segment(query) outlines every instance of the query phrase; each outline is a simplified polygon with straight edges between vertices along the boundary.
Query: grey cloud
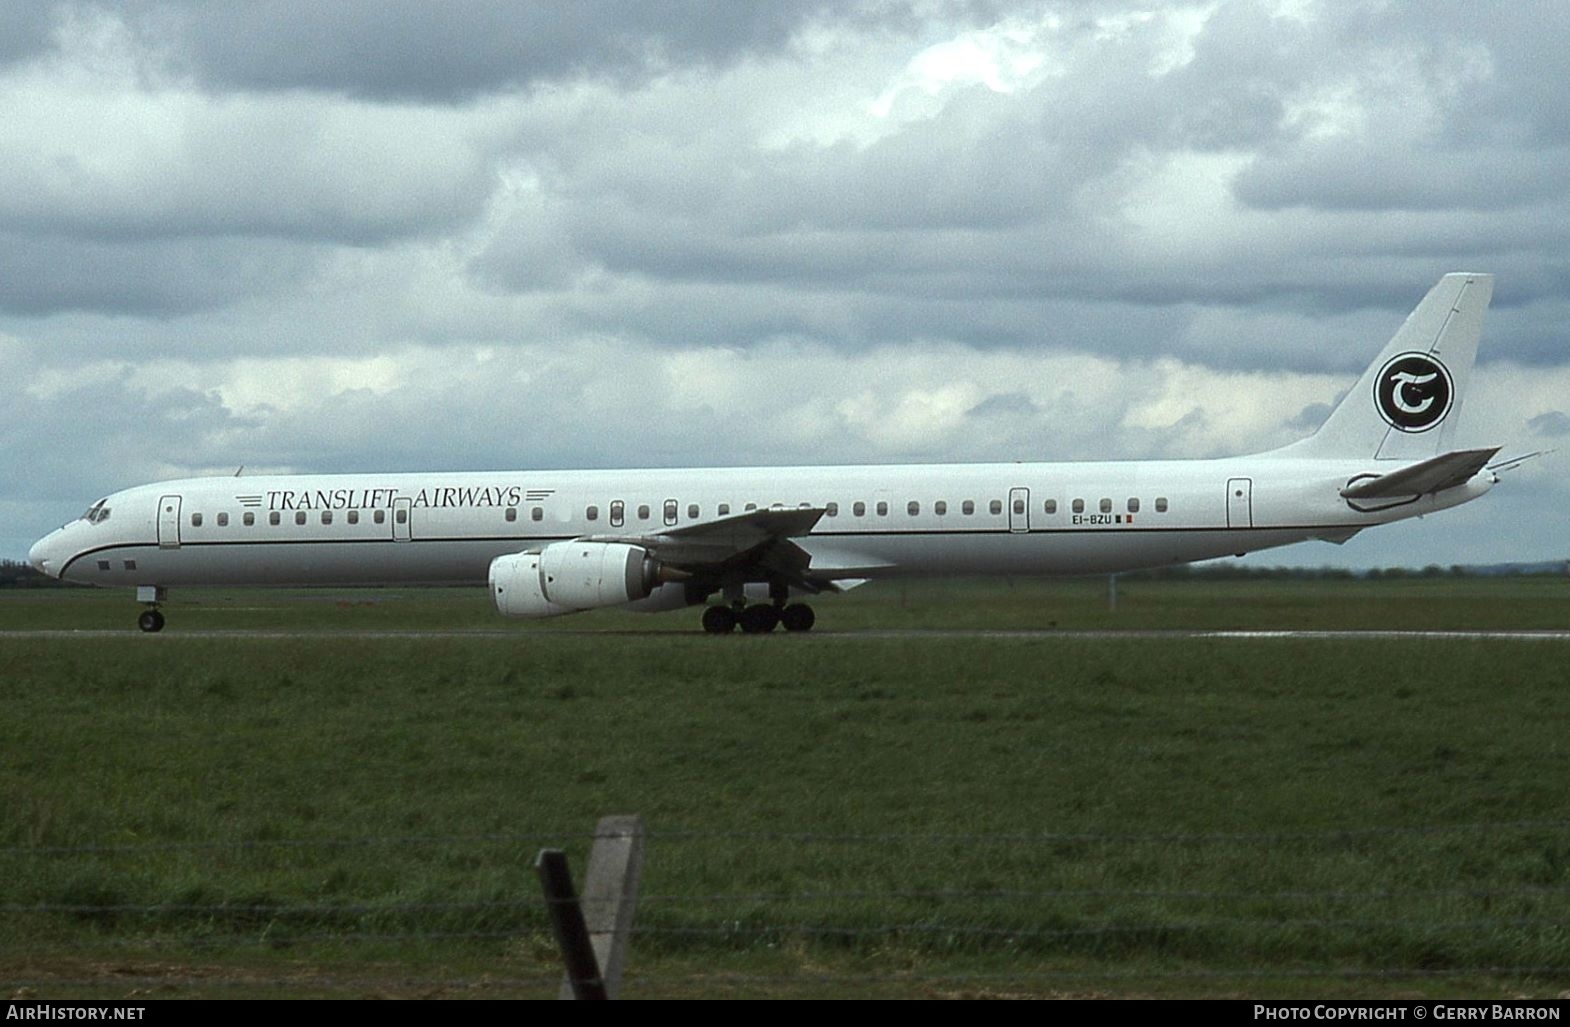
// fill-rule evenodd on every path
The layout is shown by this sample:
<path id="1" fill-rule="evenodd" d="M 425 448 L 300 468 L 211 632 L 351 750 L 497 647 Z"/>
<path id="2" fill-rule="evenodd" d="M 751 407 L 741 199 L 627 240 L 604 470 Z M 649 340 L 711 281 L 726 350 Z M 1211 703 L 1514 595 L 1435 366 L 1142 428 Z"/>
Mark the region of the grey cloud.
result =
<path id="1" fill-rule="evenodd" d="M 1320 11 L 1329 44 L 1387 54 L 1417 54 L 1429 65 L 1458 54 L 1483 57 L 1486 73 L 1470 75 L 1446 100 L 1443 135 L 1464 143 L 1503 144 L 1521 148 L 1558 147 L 1570 142 L 1570 124 L 1563 115 L 1570 106 L 1570 57 L 1562 43 L 1570 34 L 1570 7 L 1555 3 L 1498 4 L 1483 10 L 1464 2 L 1417 6 L 1397 4 L 1327 5 Z"/>
<path id="2" fill-rule="evenodd" d="M 777 314 L 748 323 L 777 332 L 819 332 L 883 319 L 890 334 L 915 329 L 1006 345 L 1040 337 L 1053 302 L 1076 301 L 1121 309 L 1211 304 L 1268 309 L 1314 318 L 1365 310 L 1405 313 L 1439 274 L 1467 266 L 1499 271 L 1529 298 L 1562 219 L 1544 214 L 1553 206 L 1460 214 L 1414 187 L 1397 207 L 1329 216 L 1258 219 L 1256 234 L 1204 252 L 1155 252 L 1117 220 L 1119 196 L 1104 186 L 1141 153 L 1270 142 L 1290 91 L 1349 69 L 1350 61 L 1324 72 L 1310 45 L 1317 40 L 1288 20 L 1274 46 L 1250 35 L 1279 29 L 1250 5 L 1225 5 L 1206 27 L 1190 65 L 1159 79 L 1140 73 L 1151 51 L 1137 34 L 1099 66 L 1025 93 L 1001 97 L 978 88 L 956 94 L 937 118 L 913 123 L 864 149 L 848 144 L 760 152 L 745 135 L 727 136 L 714 109 L 692 111 L 705 130 L 651 136 L 645 129 L 670 115 L 635 103 L 535 155 L 550 171 L 541 203 L 561 235 L 499 236 L 473 268 L 488 289 L 528 291 L 586 274 L 691 287 L 733 297 L 760 296 Z M 1321 354 L 1261 337 L 1220 358 L 1243 366 L 1314 366 Z M 1303 198 L 1267 195 L 1264 160 L 1241 179 L 1240 196 L 1260 204 Z M 1563 202 L 1555 166 L 1543 163 L 1530 190 L 1536 200 Z M 1150 352 L 1171 340 L 1171 331 L 1124 337 L 1125 350 Z M 1504 252 L 1479 254 L 1477 239 L 1510 240 Z M 1202 337 L 1180 354 L 1216 354 Z M 1347 171 L 1347 187 L 1363 184 L 1355 166 Z M 736 326 L 730 309 L 713 320 Z M 884 336 L 847 332 L 846 341 Z M 1407 212 L 1411 204 L 1431 209 L 1427 216 Z M 1481 163 L 1472 182 L 1489 174 Z"/>
<path id="3" fill-rule="evenodd" d="M 1324 422 L 1333 408 L 1332 404 L 1317 403 L 1306 406 L 1287 422 L 1286 427 L 1306 434 L 1316 431 Z"/>
<path id="4" fill-rule="evenodd" d="M 802 23 L 816 16 L 825 3 L 717 2 L 578 0 L 568 3 L 479 0 L 455 4 L 434 4 L 416 0 L 342 0 L 326 4 L 305 0 L 196 4 L 142 4 L 135 22 L 149 38 L 176 40 L 178 52 L 198 79 L 219 90 L 319 90 L 378 100 L 460 103 L 480 95 L 579 77 L 604 77 L 634 83 L 672 67 L 727 63 L 754 52 L 775 50 L 785 45 Z"/>
<path id="5" fill-rule="evenodd" d="M 1533 434 L 1542 437 L 1556 438 L 1570 435 L 1570 416 L 1561 411 L 1549 411 L 1530 419 L 1527 423 Z"/>
<path id="6" fill-rule="evenodd" d="M 289 244 L 217 239 L 170 240 L 139 243 L 92 242 L 0 232 L 0 312 L 38 317 L 69 311 L 95 311 L 109 314 L 163 318 L 226 305 L 248 297 L 269 294 L 304 280 L 317 265 L 318 255 Z"/>
<path id="7" fill-rule="evenodd" d="M 1014 392 L 991 395 L 967 411 L 965 416 L 974 418 L 1028 416 L 1039 414 L 1039 407 L 1023 392 Z"/>
<path id="8" fill-rule="evenodd" d="M 52 42 L 52 29 L 57 15 L 52 5 L 41 2 L 23 2 L 0 5 L 0 65 L 35 58 L 48 51 Z"/>
<path id="9" fill-rule="evenodd" d="M 252 431 L 257 425 L 228 411 L 216 396 L 187 389 L 162 390 L 155 396 L 131 383 L 132 367 L 127 364 L 106 379 L 97 378 L 44 399 L 22 389 L 13 391 L 0 414 L 0 426 L 9 442 L 0 453 L 0 481 L 30 482 L 29 495 L 58 503 L 55 520 L 75 515 L 83 505 L 110 490 L 167 476 L 166 467 L 203 464 L 202 457 L 216 455 L 207 446 L 227 430 Z"/>
<path id="10" fill-rule="evenodd" d="M 1276 210 L 1296 205 L 1328 210 L 1375 211 L 1430 210 L 1494 210 L 1563 199 L 1570 180 L 1562 155 L 1502 150 L 1467 151 L 1426 146 L 1394 147 L 1382 139 L 1311 143 L 1259 158 L 1234 180 L 1236 198 L 1253 207 Z"/>
<path id="11" fill-rule="evenodd" d="M 1356 84 L 1368 105 L 1359 132 L 1320 139 L 1304 135 L 1312 121 L 1301 122 L 1295 133 L 1285 125 L 1236 182 L 1241 201 L 1265 209 L 1304 206 L 1328 210 L 1496 210 L 1563 198 L 1570 183 L 1562 153 L 1570 135 L 1563 113 L 1570 105 L 1570 59 L 1560 41 L 1570 34 L 1570 10 L 1558 4 L 1516 4 L 1492 9 L 1482 18 L 1475 7 L 1458 4 L 1429 5 L 1329 4 L 1318 9 L 1305 52 L 1325 58 L 1319 75 L 1304 80 L 1333 90 Z M 1411 110 L 1412 97 L 1388 86 L 1403 79 L 1419 98 Z"/>
<path id="12" fill-rule="evenodd" d="M 0 132 L 0 225 L 15 230 L 102 240 L 152 239 L 185 236 L 259 236 L 372 245 L 410 236 L 451 231 L 478 216 L 496 183 L 489 144 L 479 138 L 493 130 L 458 118 L 439 123 L 421 112 L 349 112 L 263 104 L 216 106 L 175 103 L 172 115 L 150 101 L 140 113 L 155 125 L 144 140 L 133 133 L 97 140 L 69 130 L 42 147 L 21 131 Z M 65 103 L 62 118 L 75 108 Z"/>

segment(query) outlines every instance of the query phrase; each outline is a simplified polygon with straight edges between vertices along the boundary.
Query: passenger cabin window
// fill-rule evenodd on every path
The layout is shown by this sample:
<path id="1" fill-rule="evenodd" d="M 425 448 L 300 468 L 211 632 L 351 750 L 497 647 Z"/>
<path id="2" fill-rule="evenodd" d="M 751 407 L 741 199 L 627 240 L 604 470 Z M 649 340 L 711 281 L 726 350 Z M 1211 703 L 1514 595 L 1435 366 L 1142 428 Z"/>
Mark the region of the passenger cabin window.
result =
<path id="1" fill-rule="evenodd" d="M 296 525 L 305 525 L 308 517 L 304 511 L 297 511 L 295 521 Z"/>
<path id="2" fill-rule="evenodd" d="M 531 520 L 535 522 L 543 521 L 543 508 L 537 506 L 532 508 L 531 509 Z"/>
<path id="3" fill-rule="evenodd" d="M 744 507 L 744 512 L 749 512 L 754 511 L 758 508 L 756 503 L 747 503 Z"/>
<path id="4" fill-rule="evenodd" d="M 995 499 L 990 501 L 989 506 L 990 513 L 993 515 L 998 515 L 1002 513 L 1002 504 L 1001 500 Z"/>
<path id="5" fill-rule="evenodd" d="M 698 504 L 689 504 L 687 511 L 687 515 L 690 520 L 697 520 L 700 516 L 700 509 Z"/>
<path id="6" fill-rule="evenodd" d="M 220 512 L 217 516 L 217 525 L 220 527 L 227 527 L 229 523 L 229 515 L 225 512 Z"/>
<path id="7" fill-rule="evenodd" d="M 1129 513 L 1137 513 L 1140 508 L 1140 502 L 1138 498 L 1129 498 L 1127 502 L 1127 509 Z"/>
<path id="8" fill-rule="evenodd" d="M 1012 510 L 1014 515 L 1024 515 L 1026 508 L 1026 504 L 1024 498 L 1015 498 L 1012 502 Z"/>
<path id="9" fill-rule="evenodd" d="M 650 516 L 650 507 L 646 504 L 640 504 L 637 509 L 637 515 L 640 520 L 647 520 Z"/>
<path id="10" fill-rule="evenodd" d="M 939 516 L 944 516 L 947 512 L 947 505 L 946 501 L 937 501 L 934 505 L 934 513 Z"/>
<path id="11" fill-rule="evenodd" d="M 1044 512 L 1048 514 L 1055 514 L 1057 511 L 1057 503 L 1055 499 L 1047 499 L 1044 504 Z"/>
<path id="12" fill-rule="evenodd" d="M 358 525 L 360 518 L 360 512 L 357 510 L 349 510 L 347 514 L 347 522 L 352 525 Z"/>
<path id="13" fill-rule="evenodd" d="M 726 503 L 720 503 L 717 508 L 717 512 L 718 516 L 728 516 L 730 513 L 730 505 Z"/>
<path id="14" fill-rule="evenodd" d="M 618 527 L 623 525 L 624 521 L 624 501 L 617 500 L 612 502 L 610 506 L 609 521 L 612 526 Z"/>
<path id="15" fill-rule="evenodd" d="M 1075 498 L 1072 502 L 1071 508 L 1073 513 L 1078 514 L 1083 514 L 1085 507 L 1084 499 Z"/>
<path id="16" fill-rule="evenodd" d="M 1110 513 L 1112 510 L 1112 500 L 1109 498 L 1101 498 L 1099 505 L 1100 513 Z"/>
<path id="17" fill-rule="evenodd" d="M 280 514 L 275 511 L 269 513 L 269 525 L 276 526 L 280 524 Z"/>
<path id="18" fill-rule="evenodd" d="M 677 523 L 678 519 L 678 502 L 673 499 L 664 502 L 664 521 L 666 525 L 673 525 Z"/>
<path id="19" fill-rule="evenodd" d="M 246 526 L 254 526 L 255 522 L 255 514 L 251 512 L 247 512 L 243 514 L 243 524 Z"/>
<path id="20" fill-rule="evenodd" d="M 373 521 L 379 525 L 385 523 L 385 510 L 381 509 L 374 510 Z"/>
<path id="21" fill-rule="evenodd" d="M 509 507 L 505 509 L 504 518 L 506 522 L 515 522 L 517 518 L 517 509 L 514 507 Z"/>
<path id="22" fill-rule="evenodd" d="M 834 502 L 826 503 L 825 512 L 828 517 L 837 517 L 839 511 L 838 504 Z"/>
<path id="23" fill-rule="evenodd" d="M 973 500 L 964 500 L 961 509 L 963 515 L 970 516 L 974 514 L 975 510 L 975 505 Z"/>
<path id="24" fill-rule="evenodd" d="M 911 500 L 907 505 L 907 515 L 913 517 L 918 516 L 920 512 L 920 505 L 918 501 Z"/>
<path id="25" fill-rule="evenodd" d="M 321 523 L 324 525 L 331 525 L 333 522 L 333 516 L 332 511 L 322 511 L 321 516 Z"/>
<path id="26" fill-rule="evenodd" d="M 889 511 L 889 507 L 887 501 L 879 501 L 876 505 L 876 511 L 878 516 L 882 517 L 886 517 Z"/>
<path id="27" fill-rule="evenodd" d="M 866 504 L 862 501 L 857 501 L 853 503 L 852 512 L 855 517 L 863 517 L 866 513 Z"/>
<path id="28" fill-rule="evenodd" d="M 395 511 L 395 520 L 397 524 L 406 524 L 408 521 L 408 510 L 401 508 Z"/>
<path id="29" fill-rule="evenodd" d="M 1168 501 L 1166 497 L 1158 497 L 1155 502 L 1155 506 L 1156 512 L 1161 513 L 1167 512 L 1168 506 Z"/>
<path id="30" fill-rule="evenodd" d="M 201 527 L 203 523 L 203 515 L 200 513 L 193 513 L 191 516 L 191 527 Z"/>
<path id="31" fill-rule="evenodd" d="M 596 505 L 589 505 L 586 509 L 586 519 L 592 522 L 597 521 L 599 514 L 598 509 Z"/>

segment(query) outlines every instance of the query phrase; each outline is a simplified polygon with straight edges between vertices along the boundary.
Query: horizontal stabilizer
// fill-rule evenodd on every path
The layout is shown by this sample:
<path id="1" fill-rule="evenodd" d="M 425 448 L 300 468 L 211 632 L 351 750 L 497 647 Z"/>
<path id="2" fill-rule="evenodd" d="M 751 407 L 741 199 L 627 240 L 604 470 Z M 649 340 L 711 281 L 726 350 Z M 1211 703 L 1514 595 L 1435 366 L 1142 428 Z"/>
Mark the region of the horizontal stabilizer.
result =
<path id="1" fill-rule="evenodd" d="M 1480 471 L 1501 447 L 1454 451 L 1431 458 L 1390 473 L 1356 481 L 1340 491 L 1341 496 L 1348 499 L 1369 499 L 1430 494 L 1464 484 Z"/>

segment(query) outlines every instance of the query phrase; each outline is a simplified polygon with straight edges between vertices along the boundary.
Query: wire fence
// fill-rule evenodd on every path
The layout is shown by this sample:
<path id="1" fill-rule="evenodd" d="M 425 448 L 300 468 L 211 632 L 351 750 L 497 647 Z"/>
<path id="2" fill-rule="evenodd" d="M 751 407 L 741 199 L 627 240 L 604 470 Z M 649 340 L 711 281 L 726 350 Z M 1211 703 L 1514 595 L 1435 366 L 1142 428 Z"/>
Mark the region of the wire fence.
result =
<path id="1" fill-rule="evenodd" d="M 899 989 L 1057 989 L 1093 983 L 1136 989 L 1273 981 L 1506 980 L 1551 991 L 1570 986 L 1570 819 L 1341 827 L 1268 833 L 848 833 L 693 829 L 649 832 L 647 881 L 633 929 L 628 994 L 746 994 L 898 993 Z M 519 833 L 87 843 L 0 847 L 0 993 L 127 992 L 302 994 L 318 993 L 551 994 L 559 982 L 542 897 L 529 865 L 539 846 L 585 851 L 598 837 L 593 831 L 528 831 Z"/>

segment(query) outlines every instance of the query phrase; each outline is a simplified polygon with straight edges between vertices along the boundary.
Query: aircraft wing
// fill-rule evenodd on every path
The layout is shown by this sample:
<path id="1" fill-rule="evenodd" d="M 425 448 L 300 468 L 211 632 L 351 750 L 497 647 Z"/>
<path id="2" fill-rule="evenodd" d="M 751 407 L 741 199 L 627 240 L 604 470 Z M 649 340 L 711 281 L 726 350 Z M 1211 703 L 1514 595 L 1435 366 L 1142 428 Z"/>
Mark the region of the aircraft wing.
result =
<path id="1" fill-rule="evenodd" d="M 1402 468 L 1390 473 L 1356 481 L 1340 491 L 1341 496 L 1348 499 L 1365 499 L 1422 495 L 1436 492 L 1463 484 L 1484 468 L 1500 447 L 1453 451 Z"/>
<path id="2" fill-rule="evenodd" d="M 743 567 L 756 567 L 769 571 L 805 591 L 841 590 L 854 585 L 835 585 L 837 580 L 865 578 L 869 565 L 859 562 L 852 566 L 831 565 L 827 555 L 818 558 L 794 540 L 808 535 L 826 511 L 821 507 L 758 509 L 644 536 L 602 535 L 586 536 L 583 541 L 623 542 L 643 546 L 667 567 L 694 575 L 712 574 Z"/>

